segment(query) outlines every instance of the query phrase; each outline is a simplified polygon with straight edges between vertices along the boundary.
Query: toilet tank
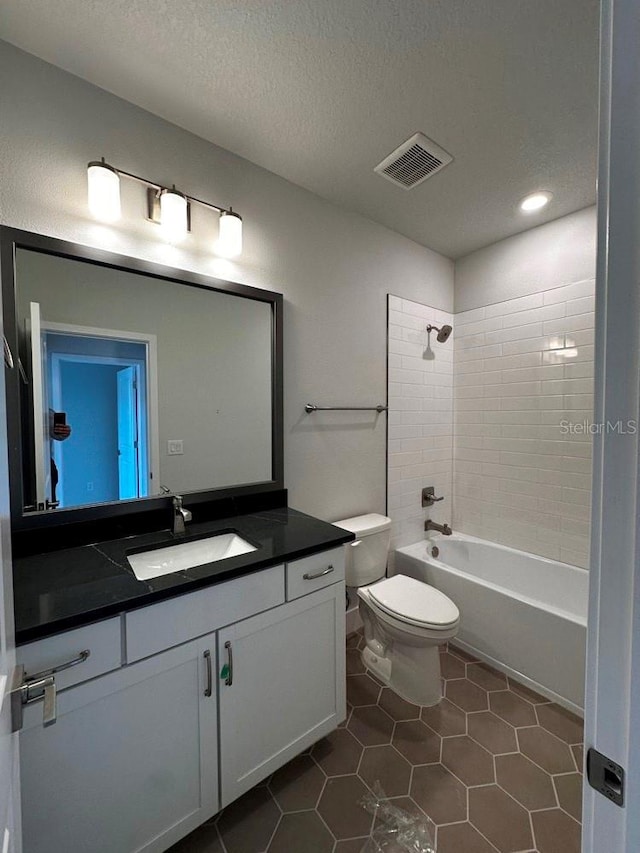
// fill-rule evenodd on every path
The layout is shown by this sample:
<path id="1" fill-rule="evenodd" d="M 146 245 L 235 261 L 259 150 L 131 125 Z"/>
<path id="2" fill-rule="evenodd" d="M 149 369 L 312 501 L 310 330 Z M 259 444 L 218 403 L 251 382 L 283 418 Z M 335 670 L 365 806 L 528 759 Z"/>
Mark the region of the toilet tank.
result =
<path id="1" fill-rule="evenodd" d="M 356 541 L 345 544 L 345 582 L 347 586 L 358 587 L 373 583 L 385 576 L 391 533 L 391 519 L 379 514 L 371 513 L 334 522 L 332 524 L 356 534 Z"/>

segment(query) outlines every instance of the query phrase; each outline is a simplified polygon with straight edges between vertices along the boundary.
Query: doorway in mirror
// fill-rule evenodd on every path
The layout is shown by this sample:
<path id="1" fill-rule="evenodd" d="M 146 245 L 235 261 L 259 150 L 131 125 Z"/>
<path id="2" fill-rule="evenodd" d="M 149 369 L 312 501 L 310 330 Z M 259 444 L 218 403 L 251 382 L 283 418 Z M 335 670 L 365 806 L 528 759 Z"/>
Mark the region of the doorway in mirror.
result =
<path id="1" fill-rule="evenodd" d="M 150 406 L 149 382 L 154 373 L 155 353 L 155 336 L 139 334 L 132 340 L 132 333 L 47 322 L 40 317 L 38 303 L 31 303 L 31 337 L 34 408 L 34 435 L 36 439 L 36 463 L 42 467 L 37 476 L 39 508 L 61 508 L 146 497 L 152 494 L 151 483 L 155 466 L 152 459 L 153 435 L 157 436 L 157 413 Z"/>

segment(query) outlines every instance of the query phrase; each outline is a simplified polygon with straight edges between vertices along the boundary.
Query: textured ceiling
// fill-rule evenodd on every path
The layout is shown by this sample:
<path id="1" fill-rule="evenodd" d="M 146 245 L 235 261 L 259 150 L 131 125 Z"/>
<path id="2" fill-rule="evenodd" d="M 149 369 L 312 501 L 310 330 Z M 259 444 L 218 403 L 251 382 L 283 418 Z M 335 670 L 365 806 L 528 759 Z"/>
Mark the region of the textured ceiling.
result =
<path id="1" fill-rule="evenodd" d="M 450 257 L 459 257 L 479 247 L 594 203 L 597 125 L 598 0 L 310 0 L 2 0 L 0 12 L 0 37 L 262 166 L 342 206 L 358 212 Z M 373 173 L 373 167 L 416 130 L 425 133 L 454 156 L 453 163 L 412 191 L 404 191 Z M 521 197 L 537 188 L 551 190 L 555 197 L 546 212 L 524 217 L 516 208 Z"/>

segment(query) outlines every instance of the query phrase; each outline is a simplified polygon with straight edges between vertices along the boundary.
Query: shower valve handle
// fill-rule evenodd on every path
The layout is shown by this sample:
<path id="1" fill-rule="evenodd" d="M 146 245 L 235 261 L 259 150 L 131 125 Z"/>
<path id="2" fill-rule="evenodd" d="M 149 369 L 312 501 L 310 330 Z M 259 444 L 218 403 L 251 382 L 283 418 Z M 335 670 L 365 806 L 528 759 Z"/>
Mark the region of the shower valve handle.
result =
<path id="1" fill-rule="evenodd" d="M 430 507 L 436 502 L 444 500 L 444 496 L 438 497 L 435 496 L 435 489 L 433 486 L 429 486 L 422 489 L 421 498 L 422 496 L 422 507 Z"/>

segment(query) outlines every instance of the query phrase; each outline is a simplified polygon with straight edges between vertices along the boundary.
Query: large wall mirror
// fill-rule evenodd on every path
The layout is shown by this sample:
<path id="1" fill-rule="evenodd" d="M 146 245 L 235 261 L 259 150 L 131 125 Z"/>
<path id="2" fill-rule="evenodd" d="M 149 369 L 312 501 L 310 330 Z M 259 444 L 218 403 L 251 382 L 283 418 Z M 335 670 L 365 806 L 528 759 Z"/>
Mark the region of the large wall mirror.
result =
<path id="1" fill-rule="evenodd" d="M 167 492 L 211 497 L 282 487 L 281 295 L 100 252 L 9 229 L 2 229 L 2 262 L 6 376 L 9 431 L 12 513 L 26 519 L 86 509 L 94 517 L 136 501 L 151 500 Z"/>

